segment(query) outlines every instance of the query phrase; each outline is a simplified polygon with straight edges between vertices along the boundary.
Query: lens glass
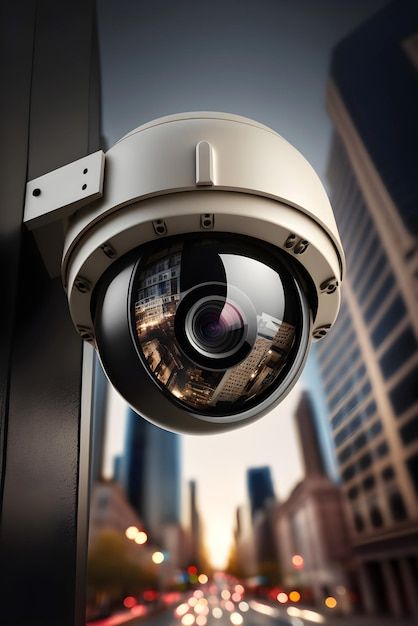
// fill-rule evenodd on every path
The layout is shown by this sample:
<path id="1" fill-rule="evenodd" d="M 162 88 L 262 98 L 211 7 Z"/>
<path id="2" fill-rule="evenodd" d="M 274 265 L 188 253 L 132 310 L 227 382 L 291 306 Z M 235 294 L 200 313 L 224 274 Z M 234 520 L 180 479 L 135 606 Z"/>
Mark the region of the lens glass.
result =
<path id="1" fill-rule="evenodd" d="M 171 398 L 194 412 L 215 417 L 239 413 L 259 403 L 276 390 L 294 362 L 300 343 L 304 320 L 302 311 L 301 294 L 293 274 L 278 251 L 252 239 L 224 236 L 204 236 L 200 235 L 162 240 L 146 248 L 136 268 L 132 286 L 132 321 L 139 354 L 153 379 Z"/>

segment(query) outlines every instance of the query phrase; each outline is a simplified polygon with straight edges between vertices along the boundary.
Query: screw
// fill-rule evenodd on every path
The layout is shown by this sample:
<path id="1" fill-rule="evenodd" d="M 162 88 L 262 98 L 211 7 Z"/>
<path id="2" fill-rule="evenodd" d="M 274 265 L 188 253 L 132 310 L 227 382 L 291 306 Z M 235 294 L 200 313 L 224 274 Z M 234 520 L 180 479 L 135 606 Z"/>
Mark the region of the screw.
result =
<path id="1" fill-rule="evenodd" d="M 109 242 L 105 242 L 102 246 L 100 246 L 101 249 L 108 258 L 112 259 L 116 257 L 117 255 L 116 251 Z"/>
<path id="2" fill-rule="evenodd" d="M 78 276 L 75 280 L 74 282 L 75 286 L 79 291 L 81 293 L 87 293 L 91 288 L 90 282 L 86 279 L 82 277 Z"/>
<path id="3" fill-rule="evenodd" d="M 326 293 L 331 294 L 335 292 L 338 286 L 338 281 L 335 277 L 331 277 L 323 282 L 320 286 L 320 290 L 322 293 Z"/>
<path id="4" fill-rule="evenodd" d="M 287 248 L 292 248 L 296 242 L 296 235 L 292 234 L 290 234 L 287 238 L 284 245 L 286 249 Z"/>
<path id="5" fill-rule="evenodd" d="M 313 337 L 316 339 L 320 339 L 324 337 L 328 332 L 331 327 L 331 324 L 327 324 L 316 328 L 313 332 Z"/>
<path id="6" fill-rule="evenodd" d="M 154 230 L 157 235 L 163 235 L 167 233 L 167 228 L 165 222 L 160 219 L 158 220 L 153 221 L 153 226 Z"/>
<path id="7" fill-rule="evenodd" d="M 200 224 L 201 222 L 201 228 L 206 229 L 212 229 L 214 226 L 214 218 L 213 214 L 203 214 L 205 215 L 201 215 Z"/>
<path id="8" fill-rule="evenodd" d="M 37 188 L 35 188 L 32 193 L 33 196 L 36 197 L 40 196 L 41 194 L 41 189 Z"/>

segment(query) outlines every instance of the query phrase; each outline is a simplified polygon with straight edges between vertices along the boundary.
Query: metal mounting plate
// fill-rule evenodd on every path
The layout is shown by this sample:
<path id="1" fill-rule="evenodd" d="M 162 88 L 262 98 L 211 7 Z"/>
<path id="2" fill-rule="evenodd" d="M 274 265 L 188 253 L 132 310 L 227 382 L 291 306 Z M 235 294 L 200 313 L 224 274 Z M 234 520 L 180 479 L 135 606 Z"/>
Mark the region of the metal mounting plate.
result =
<path id="1" fill-rule="evenodd" d="M 28 182 L 26 186 L 26 192 L 24 218 L 24 222 L 31 231 L 40 227 L 62 219 L 82 207 L 101 197 L 103 190 L 103 181 L 105 156 L 103 151 L 98 151 Z"/>

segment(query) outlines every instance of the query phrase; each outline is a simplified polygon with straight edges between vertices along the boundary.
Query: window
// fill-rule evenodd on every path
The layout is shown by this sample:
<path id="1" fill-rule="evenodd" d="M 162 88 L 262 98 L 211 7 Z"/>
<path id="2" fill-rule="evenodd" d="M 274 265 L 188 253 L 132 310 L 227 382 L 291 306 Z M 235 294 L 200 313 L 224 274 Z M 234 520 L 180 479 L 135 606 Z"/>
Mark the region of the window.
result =
<path id="1" fill-rule="evenodd" d="M 383 518 L 379 508 L 377 504 L 373 504 L 370 508 L 370 519 L 373 526 L 373 527 L 378 528 L 382 527 L 383 523 Z"/>
<path id="2" fill-rule="evenodd" d="M 357 498 L 359 491 L 358 487 L 357 486 L 353 486 L 348 490 L 347 495 L 350 500 L 354 500 Z"/>
<path id="3" fill-rule="evenodd" d="M 354 525 L 357 532 L 362 532 L 364 529 L 365 524 L 362 516 L 360 513 L 356 512 L 354 515 Z"/>
<path id="4" fill-rule="evenodd" d="M 389 274 L 384 281 L 380 288 L 377 292 L 364 313 L 364 317 L 367 323 L 370 323 L 374 316 L 380 309 L 382 304 L 389 293 L 395 284 L 394 278 L 392 274 Z"/>
<path id="5" fill-rule="evenodd" d="M 401 521 L 407 518 L 407 513 L 402 496 L 398 491 L 394 491 L 396 492 L 391 493 L 389 497 L 389 505 L 392 516 L 395 521 Z"/>
<path id="6" fill-rule="evenodd" d="M 383 355 L 380 360 L 380 365 L 383 373 L 386 379 L 396 372 L 402 364 L 406 362 L 415 352 L 417 349 L 417 344 L 415 335 L 409 325 L 394 342 L 390 348 Z"/>
<path id="7" fill-rule="evenodd" d="M 385 482 L 387 482 L 391 480 L 395 477 L 395 473 L 392 466 L 387 466 L 382 472 L 382 477 Z"/>
<path id="8" fill-rule="evenodd" d="M 406 464 L 410 475 L 411 480 L 414 486 L 415 490 L 418 496 L 418 453 L 416 453 L 408 459 Z"/>
<path id="9" fill-rule="evenodd" d="M 376 349 L 390 333 L 397 324 L 402 320 L 405 315 L 406 311 L 402 298 L 398 296 L 389 307 L 388 309 L 372 333 L 371 338 Z"/>
<path id="10" fill-rule="evenodd" d="M 378 278 L 386 268 L 386 257 L 382 250 L 376 258 L 374 262 L 372 262 L 372 272 L 364 285 L 360 291 L 358 297 L 359 301 L 362 305 L 368 296 L 371 289 L 376 282 Z M 362 274 L 358 273 L 354 279 L 356 285 L 361 280 Z"/>
<path id="11" fill-rule="evenodd" d="M 384 441 L 376 447 L 375 452 L 375 454 L 377 458 L 381 458 L 388 454 L 388 446 L 386 442 Z"/>
<path id="12" fill-rule="evenodd" d="M 390 393 L 391 401 L 396 414 L 398 416 L 404 412 L 418 400 L 417 384 L 418 378 L 418 366 L 414 366 L 416 367 L 406 375 Z"/>
<path id="13" fill-rule="evenodd" d="M 364 490 L 367 491 L 372 490 L 375 485 L 375 480 L 374 476 L 370 475 L 364 479 L 362 483 L 363 487 Z"/>

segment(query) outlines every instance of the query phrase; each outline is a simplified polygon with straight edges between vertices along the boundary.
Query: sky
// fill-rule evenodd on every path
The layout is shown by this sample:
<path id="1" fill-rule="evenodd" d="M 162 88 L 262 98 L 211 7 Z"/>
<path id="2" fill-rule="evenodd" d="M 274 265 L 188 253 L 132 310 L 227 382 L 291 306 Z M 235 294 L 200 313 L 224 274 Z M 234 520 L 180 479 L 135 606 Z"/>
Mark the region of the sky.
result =
<path id="1" fill-rule="evenodd" d="M 332 128 L 325 106 L 325 95 L 332 47 L 366 18 L 386 4 L 380 0 L 158 0 L 150 1 L 98 0 L 99 39 L 102 79 L 102 126 L 105 145 L 110 146 L 130 130 L 154 118 L 181 111 L 204 110 L 226 111 L 254 118 L 276 130 L 304 154 L 326 185 L 326 171 Z M 257 423 L 227 434 L 201 437 L 183 436 L 183 480 L 194 478 L 198 481 L 200 507 L 206 530 L 206 542 L 216 566 L 223 566 L 232 538 L 232 526 L 236 507 L 246 501 L 245 472 L 251 466 L 270 465 L 278 496 L 284 499 L 302 475 L 300 455 L 292 417 L 302 386 L 312 390 L 316 408 L 323 425 L 321 436 L 327 452 L 326 459 L 331 476 L 335 471 L 327 431 L 326 410 L 315 365 L 315 360 L 311 358 L 302 379 L 282 404 Z M 110 456 L 122 449 L 125 408 L 113 393 L 109 409 L 110 425 L 108 433 L 110 455 L 106 460 L 106 468 L 110 467 Z"/>

